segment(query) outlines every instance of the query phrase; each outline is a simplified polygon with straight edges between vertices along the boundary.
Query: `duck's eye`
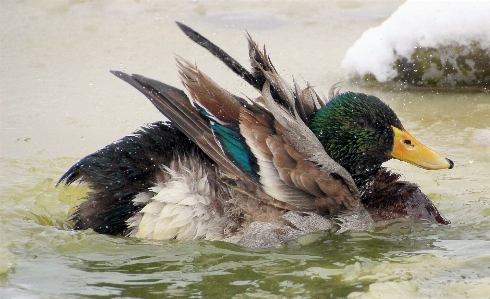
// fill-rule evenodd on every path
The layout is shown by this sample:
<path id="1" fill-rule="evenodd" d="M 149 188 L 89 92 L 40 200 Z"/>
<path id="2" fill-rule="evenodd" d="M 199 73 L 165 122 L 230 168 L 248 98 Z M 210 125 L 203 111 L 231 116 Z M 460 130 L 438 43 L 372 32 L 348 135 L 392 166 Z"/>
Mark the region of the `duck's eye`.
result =
<path id="1" fill-rule="evenodd" d="M 413 146 L 412 141 L 408 139 L 404 139 L 403 142 L 405 145 L 409 146 Z"/>

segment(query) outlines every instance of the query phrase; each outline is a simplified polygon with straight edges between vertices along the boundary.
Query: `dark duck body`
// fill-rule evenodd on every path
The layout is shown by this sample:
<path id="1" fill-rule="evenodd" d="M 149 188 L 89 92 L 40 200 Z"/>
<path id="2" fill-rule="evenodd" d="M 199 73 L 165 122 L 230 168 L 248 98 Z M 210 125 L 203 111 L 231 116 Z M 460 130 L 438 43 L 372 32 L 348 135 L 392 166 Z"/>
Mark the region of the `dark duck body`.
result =
<path id="1" fill-rule="evenodd" d="M 343 229 L 365 229 L 371 222 L 400 218 L 422 219 L 434 223 L 445 224 L 449 223 L 416 184 L 398 180 L 400 176 L 382 167 L 382 163 L 392 158 L 400 159 L 427 169 L 445 169 L 454 167 L 452 162 L 422 145 L 405 130 L 393 110 L 376 97 L 350 92 L 339 94 L 332 89 L 328 101 L 317 95 L 311 86 L 300 88 L 296 82 L 291 86 L 279 76 L 265 52 L 248 36 L 251 71 L 247 70 L 222 50 L 189 27 L 178 23 L 185 34 L 216 56 L 261 94 L 254 100 L 240 98 L 221 88 L 195 66 L 181 58 L 177 58 L 182 82 L 191 98 L 181 90 L 149 78 L 113 71 L 115 75 L 142 92 L 170 121 L 152 124 L 80 160 L 61 177 L 60 182 L 70 184 L 79 179 L 92 189 L 72 217 L 75 229 L 92 229 L 100 233 L 132 236 L 149 239 L 215 239 L 233 242 L 250 247 L 266 247 L 291 240 L 307 233 L 329 229 L 338 223 Z"/>

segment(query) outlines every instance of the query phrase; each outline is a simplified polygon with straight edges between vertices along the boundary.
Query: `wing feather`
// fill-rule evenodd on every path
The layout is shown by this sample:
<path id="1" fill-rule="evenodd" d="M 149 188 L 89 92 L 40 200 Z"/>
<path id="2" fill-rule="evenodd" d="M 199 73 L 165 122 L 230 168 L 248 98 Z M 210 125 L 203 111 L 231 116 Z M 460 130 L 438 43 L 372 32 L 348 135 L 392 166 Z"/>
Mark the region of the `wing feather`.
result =
<path id="1" fill-rule="evenodd" d="M 207 121 L 203 119 L 195 108 L 191 105 L 189 100 L 183 91 L 155 80 L 150 79 L 139 75 L 129 75 L 122 72 L 112 71 L 113 74 L 130 84 L 144 94 L 155 106 L 159 111 L 172 121 L 175 126 L 202 149 L 210 158 L 218 164 L 224 173 L 231 177 L 238 178 L 242 177 L 241 171 L 228 159 L 217 142 Z"/>
<path id="2" fill-rule="evenodd" d="M 355 210 L 360 204 L 358 191 L 349 173 L 341 166 L 330 158 L 319 141 L 307 126 L 312 116 L 325 105 L 325 100 L 319 97 L 310 85 L 302 89 L 295 81 L 293 87 L 278 75 L 265 50 L 261 51 L 250 35 L 247 34 L 252 72 L 248 71 L 226 53 L 199 34 L 183 24 L 178 24 L 187 35 L 220 59 L 236 73 L 260 91 L 262 96 L 253 102 L 235 96 L 220 87 L 188 61 L 177 57 L 182 82 L 190 94 L 193 105 L 182 91 L 159 82 L 136 75 L 128 76 L 118 75 L 123 79 L 143 92 L 155 105 L 166 116 L 220 166 L 234 180 L 230 183 L 264 201 L 275 205 L 292 209 L 316 210 L 322 213 L 333 214 L 346 210 Z M 245 152 L 254 159 L 237 160 L 229 157 L 223 149 L 223 142 L 217 141 L 216 129 L 220 132 L 235 152 L 235 157 L 242 157 Z M 253 169 L 259 176 L 251 176 L 242 170 L 246 163 L 256 163 L 257 169 Z M 202 115 L 222 125 L 214 128 Z M 268 110 L 257 104 L 262 100 L 266 103 Z M 231 131 L 241 134 L 235 136 Z M 239 145 L 246 142 L 246 147 Z M 242 165 L 236 165 L 240 161 Z"/>

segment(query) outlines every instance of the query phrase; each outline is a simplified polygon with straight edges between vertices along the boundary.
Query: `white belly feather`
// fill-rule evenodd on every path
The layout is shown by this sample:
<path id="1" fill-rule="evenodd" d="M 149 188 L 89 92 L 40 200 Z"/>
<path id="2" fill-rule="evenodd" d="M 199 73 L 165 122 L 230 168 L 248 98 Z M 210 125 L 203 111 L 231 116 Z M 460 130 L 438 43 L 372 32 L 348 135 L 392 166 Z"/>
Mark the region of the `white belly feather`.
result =
<path id="1" fill-rule="evenodd" d="M 210 188 L 209 176 L 205 167 L 190 159 L 175 159 L 169 167 L 163 167 L 169 178 L 166 182 L 160 182 L 151 189 L 156 195 L 150 198 L 149 192 L 139 194 L 134 200 L 134 204 L 143 204 L 148 202 L 144 208 L 128 220 L 130 231 L 128 235 L 140 238 L 160 240 L 171 239 L 185 240 L 202 239 L 215 240 L 224 238 L 224 232 L 228 218 L 217 211 L 217 204 L 216 191 Z"/>
<path id="2" fill-rule="evenodd" d="M 265 205 L 254 199 L 235 192 L 224 185 L 217 183 L 219 173 L 211 165 L 191 154 L 190 157 L 174 159 L 169 166 L 163 166 L 161 180 L 149 191 L 138 194 L 133 200 L 134 205 L 145 205 L 142 209 L 128 220 L 129 236 L 145 239 L 162 240 L 176 239 L 181 240 L 194 240 L 198 239 L 219 240 L 235 243 L 248 247 L 262 248 L 273 246 L 279 243 L 285 243 L 312 232 L 330 230 L 333 226 L 333 221 L 313 213 L 299 213 L 292 211 L 287 211 L 269 205 Z"/>

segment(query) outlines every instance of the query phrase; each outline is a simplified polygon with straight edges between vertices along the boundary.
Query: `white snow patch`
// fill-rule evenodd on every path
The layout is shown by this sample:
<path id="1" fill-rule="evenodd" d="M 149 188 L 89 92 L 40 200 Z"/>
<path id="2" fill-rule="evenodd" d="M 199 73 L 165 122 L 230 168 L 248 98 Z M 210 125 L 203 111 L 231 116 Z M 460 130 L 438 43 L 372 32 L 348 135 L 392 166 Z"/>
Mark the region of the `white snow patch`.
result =
<path id="1" fill-rule="evenodd" d="M 451 2 L 441 1 L 409 1 L 402 5 L 384 22 L 376 28 L 371 28 L 364 33 L 347 52 L 341 66 L 346 73 L 348 77 L 361 77 L 368 74 L 373 74 L 379 82 L 389 81 L 396 77 L 397 73 L 392 67 L 396 60 L 397 55 L 409 58 L 414 51 L 416 47 L 434 47 L 447 46 L 453 44 L 467 46 L 475 42 L 486 48 L 490 48 L 490 1 L 455 1 Z"/>

